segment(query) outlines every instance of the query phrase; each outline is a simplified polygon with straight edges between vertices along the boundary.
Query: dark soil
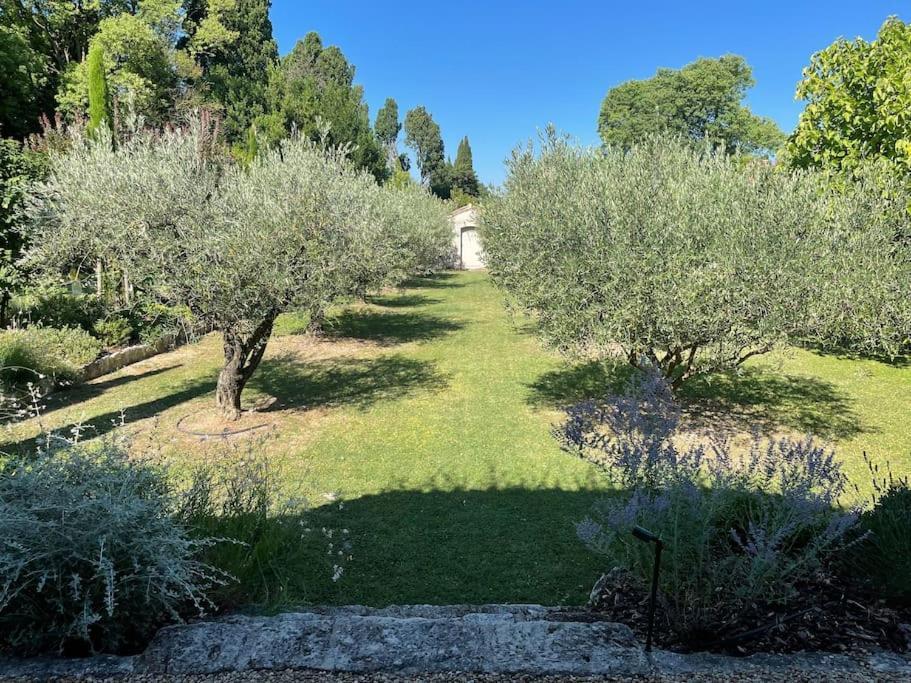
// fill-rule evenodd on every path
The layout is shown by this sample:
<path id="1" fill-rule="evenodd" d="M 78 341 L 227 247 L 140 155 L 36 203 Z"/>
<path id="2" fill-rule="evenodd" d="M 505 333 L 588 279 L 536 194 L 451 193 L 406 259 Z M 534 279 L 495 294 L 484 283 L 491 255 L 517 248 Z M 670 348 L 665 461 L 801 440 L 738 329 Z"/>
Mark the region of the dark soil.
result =
<path id="1" fill-rule="evenodd" d="M 684 652 L 704 651 L 743 656 L 759 653 L 791 653 L 807 651 L 857 653 L 882 649 L 902 653 L 911 652 L 911 607 L 890 606 L 879 600 L 874 600 L 832 578 L 820 578 L 813 583 L 802 586 L 798 598 L 786 605 L 757 602 L 742 605 L 696 632 L 680 633 L 671 628 L 666 605 L 659 596 L 655 619 L 654 642 L 656 647 Z M 648 612 L 648 589 L 623 571 L 615 569 L 602 578 L 593 593 L 590 608 L 593 617 L 627 624 L 643 641 L 646 636 Z"/>

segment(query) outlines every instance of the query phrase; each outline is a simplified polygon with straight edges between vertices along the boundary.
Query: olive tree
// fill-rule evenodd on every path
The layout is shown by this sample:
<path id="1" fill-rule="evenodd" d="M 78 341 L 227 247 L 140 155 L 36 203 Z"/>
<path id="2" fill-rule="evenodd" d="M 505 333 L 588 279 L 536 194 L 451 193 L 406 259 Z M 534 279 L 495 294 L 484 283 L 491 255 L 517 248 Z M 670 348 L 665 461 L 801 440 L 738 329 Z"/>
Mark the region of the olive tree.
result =
<path id="1" fill-rule="evenodd" d="M 352 167 L 342 150 L 326 149 L 301 137 L 291 137 L 242 168 L 223 162 L 209 128 L 198 121 L 186 129 L 138 133 L 114 146 L 105 135 L 77 138 L 66 155 L 53 158 L 50 178 L 36 189 L 29 212 L 34 248 L 29 258 L 53 269 L 105 253 L 128 268 L 135 284 L 168 303 L 186 305 L 202 325 L 221 332 L 225 359 L 217 381 L 216 404 L 225 419 L 236 419 L 241 413 L 241 393 L 262 358 L 277 315 L 290 308 L 308 308 L 347 287 L 367 242 L 381 235 L 376 223 L 384 205 L 382 191 L 371 176 Z"/>
<path id="2" fill-rule="evenodd" d="M 653 137 L 626 150 L 580 150 L 550 131 L 544 138 L 539 155 L 531 146 L 518 149 L 511 157 L 503 193 L 486 204 L 482 233 L 491 273 L 516 305 L 534 314 L 544 336 L 556 346 L 591 356 L 619 355 L 636 367 L 655 366 L 676 386 L 697 373 L 733 368 L 777 345 L 804 339 L 829 345 L 849 340 L 858 351 L 897 352 L 911 329 L 908 253 L 894 249 L 894 229 L 883 216 L 877 193 L 858 191 L 849 195 L 835 195 L 813 173 L 784 173 L 763 159 L 748 164 L 674 138 Z"/>
<path id="3" fill-rule="evenodd" d="M 370 205 L 370 216 L 352 236 L 355 255 L 350 260 L 350 266 L 342 273 L 332 274 L 331 291 L 327 289 L 323 298 L 312 300 L 309 312 L 308 333 L 321 334 L 328 308 L 334 303 L 353 295 L 364 301 L 369 293 L 388 287 L 399 285 L 410 276 L 448 266 L 451 262 L 452 236 L 446 205 L 426 188 L 414 184 L 402 187 L 386 185 L 376 193 L 376 200 Z"/>

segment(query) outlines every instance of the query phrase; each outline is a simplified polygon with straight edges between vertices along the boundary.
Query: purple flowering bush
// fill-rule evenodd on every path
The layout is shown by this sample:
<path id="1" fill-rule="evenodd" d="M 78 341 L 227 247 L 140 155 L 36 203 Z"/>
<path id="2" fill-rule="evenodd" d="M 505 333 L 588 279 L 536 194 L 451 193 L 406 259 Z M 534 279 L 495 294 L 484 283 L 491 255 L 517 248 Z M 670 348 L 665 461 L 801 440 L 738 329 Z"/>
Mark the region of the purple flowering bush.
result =
<path id="1" fill-rule="evenodd" d="M 872 476 L 874 492 L 871 507 L 863 512 L 860 521 L 862 540 L 853 546 L 844 564 L 849 575 L 858 579 L 872 589 L 879 596 L 898 604 L 911 605 L 911 481 L 906 477 L 896 477 L 888 467 L 883 473 L 878 465 L 867 459 Z"/>
<path id="2" fill-rule="evenodd" d="M 652 574 L 653 550 L 630 535 L 633 526 L 640 525 L 659 535 L 664 543 L 660 589 L 670 627 L 683 637 L 715 627 L 753 601 L 785 602 L 822 569 L 830 555 L 851 544 L 859 515 L 838 505 L 847 483 L 835 454 L 810 439 L 756 439 L 745 453 L 736 452 L 724 439 L 695 439 L 680 430 L 680 410 L 666 381 L 657 374 L 646 374 L 624 395 L 574 406 L 558 434 L 565 448 L 599 465 L 619 491 L 597 503 L 589 517 L 576 525 L 579 537 L 592 549 L 645 581 Z"/>

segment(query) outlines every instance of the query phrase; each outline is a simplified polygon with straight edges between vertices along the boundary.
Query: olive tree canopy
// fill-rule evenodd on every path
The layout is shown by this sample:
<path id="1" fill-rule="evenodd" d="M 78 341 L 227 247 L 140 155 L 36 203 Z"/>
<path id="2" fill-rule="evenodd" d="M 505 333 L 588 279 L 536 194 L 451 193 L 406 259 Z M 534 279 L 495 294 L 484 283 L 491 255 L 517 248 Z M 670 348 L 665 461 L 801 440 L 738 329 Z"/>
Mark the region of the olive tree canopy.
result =
<path id="1" fill-rule="evenodd" d="M 877 193 L 834 194 L 814 174 L 781 172 L 763 159 L 744 165 L 732 157 L 673 138 L 651 138 L 627 151 L 578 149 L 550 132 L 538 156 L 531 147 L 517 150 L 511 158 L 503 194 L 488 201 L 483 216 L 482 235 L 491 273 L 516 304 L 536 316 L 542 334 L 556 346 L 594 356 L 620 355 L 636 366 L 655 365 L 677 385 L 696 373 L 731 368 L 780 344 L 804 339 L 824 344 L 849 344 L 859 351 L 898 352 L 911 330 L 908 253 L 894 247 L 895 229 L 880 210 Z"/>
<path id="2" fill-rule="evenodd" d="M 49 180 L 37 188 L 28 213 L 34 246 L 30 258 L 52 270 L 105 253 L 129 271 L 134 284 L 166 302 L 188 306 L 199 322 L 223 334 L 225 360 L 216 389 L 216 402 L 224 417 L 236 419 L 240 413 L 240 394 L 262 357 L 276 316 L 290 308 L 311 308 L 314 301 L 329 299 L 350 288 L 367 252 L 383 238 L 382 219 L 387 215 L 385 193 L 369 174 L 356 170 L 341 150 L 325 148 L 297 136 L 262 154 L 244 168 L 223 163 L 210 130 L 199 120 L 186 129 L 139 133 L 113 146 L 105 135 L 77 138 L 67 154 L 54 157 Z M 366 286 L 382 285 L 388 273 L 375 264 Z"/>

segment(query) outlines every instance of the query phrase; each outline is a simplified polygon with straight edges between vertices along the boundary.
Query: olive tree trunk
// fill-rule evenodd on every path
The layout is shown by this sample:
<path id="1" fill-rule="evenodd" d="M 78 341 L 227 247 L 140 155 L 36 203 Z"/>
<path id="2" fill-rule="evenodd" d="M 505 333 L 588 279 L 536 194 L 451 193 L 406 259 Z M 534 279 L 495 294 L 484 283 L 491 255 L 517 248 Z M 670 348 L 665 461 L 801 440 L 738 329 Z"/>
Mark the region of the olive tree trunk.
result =
<path id="1" fill-rule="evenodd" d="M 227 420 L 237 420 L 241 414 L 241 394 L 246 384 L 261 361 L 272 331 L 275 315 L 271 315 L 265 319 L 250 333 L 240 333 L 236 329 L 228 328 L 222 330 L 225 362 L 217 380 L 216 393 L 216 406 L 223 418 Z"/>
<path id="2" fill-rule="evenodd" d="M 310 310 L 310 318 L 307 325 L 306 333 L 315 337 L 323 336 L 325 323 L 327 315 L 327 307 L 321 303 L 313 306 Z"/>

